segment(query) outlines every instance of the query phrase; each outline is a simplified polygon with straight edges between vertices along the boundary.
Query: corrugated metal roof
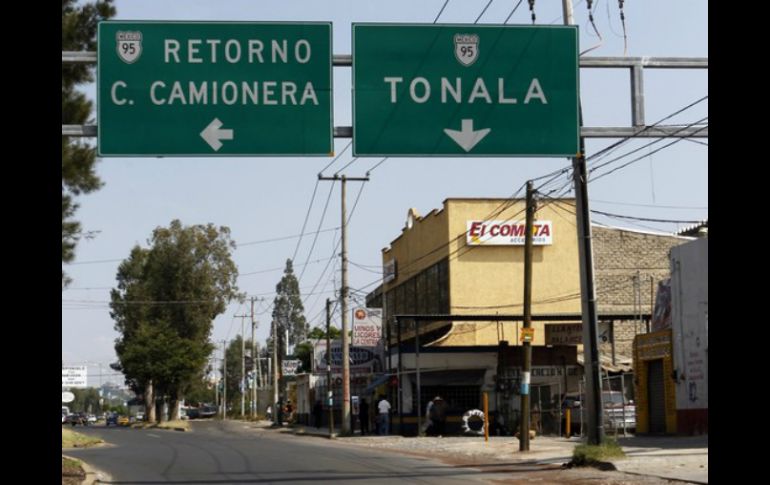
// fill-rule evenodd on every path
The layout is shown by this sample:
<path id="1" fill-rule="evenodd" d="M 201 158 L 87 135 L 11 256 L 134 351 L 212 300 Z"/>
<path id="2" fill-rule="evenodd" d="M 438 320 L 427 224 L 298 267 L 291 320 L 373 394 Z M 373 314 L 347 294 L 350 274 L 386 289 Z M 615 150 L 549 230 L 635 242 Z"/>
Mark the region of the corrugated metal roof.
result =
<path id="1" fill-rule="evenodd" d="M 619 354 L 616 353 L 615 360 L 615 364 L 612 363 L 612 355 L 600 354 L 600 362 L 602 370 L 610 372 L 632 372 L 633 368 L 633 360 L 631 357 Z M 578 352 L 577 359 L 579 365 L 584 365 L 584 352 Z"/>

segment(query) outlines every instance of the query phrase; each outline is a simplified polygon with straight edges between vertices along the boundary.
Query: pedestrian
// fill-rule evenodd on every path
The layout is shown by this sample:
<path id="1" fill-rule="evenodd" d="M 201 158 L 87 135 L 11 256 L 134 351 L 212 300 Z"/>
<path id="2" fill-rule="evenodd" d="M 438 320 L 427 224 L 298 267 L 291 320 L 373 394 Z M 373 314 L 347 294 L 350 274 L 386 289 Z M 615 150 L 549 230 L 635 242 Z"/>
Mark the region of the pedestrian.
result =
<path id="1" fill-rule="evenodd" d="M 317 400 L 314 406 L 313 411 L 313 412 L 315 423 L 316 428 L 320 428 L 322 423 L 323 406 L 320 400 Z"/>
<path id="2" fill-rule="evenodd" d="M 390 403 L 387 400 L 383 394 L 377 406 L 378 408 L 378 427 L 380 435 L 387 435 L 389 430 L 389 414 L 391 407 Z"/>
<path id="3" fill-rule="evenodd" d="M 361 434 L 363 436 L 369 433 L 369 406 L 365 398 L 362 397 L 359 406 L 359 415 Z"/>
<path id="4" fill-rule="evenodd" d="M 447 416 L 448 404 L 440 396 L 436 396 L 433 400 L 433 405 L 430 409 L 430 419 L 433 423 L 434 431 L 437 436 L 442 437 L 446 432 L 445 428 Z"/>
<path id="5" fill-rule="evenodd" d="M 279 426 L 283 426 L 284 410 L 284 406 L 283 401 L 279 400 L 276 406 L 276 424 Z"/>
<path id="6" fill-rule="evenodd" d="M 286 420 L 291 424 L 293 417 L 293 408 L 292 404 L 290 400 L 287 400 L 286 411 Z"/>
<path id="7" fill-rule="evenodd" d="M 271 421 L 272 419 L 272 406 L 270 405 L 268 405 L 266 409 L 266 416 L 268 421 Z"/>
<path id="8" fill-rule="evenodd" d="M 429 436 L 433 435 L 435 430 L 433 424 L 433 422 L 430 417 L 431 416 L 431 412 L 433 405 L 433 400 L 429 400 L 426 406 L 425 417 L 425 422 L 423 423 L 423 427 L 422 431 L 425 435 Z"/>

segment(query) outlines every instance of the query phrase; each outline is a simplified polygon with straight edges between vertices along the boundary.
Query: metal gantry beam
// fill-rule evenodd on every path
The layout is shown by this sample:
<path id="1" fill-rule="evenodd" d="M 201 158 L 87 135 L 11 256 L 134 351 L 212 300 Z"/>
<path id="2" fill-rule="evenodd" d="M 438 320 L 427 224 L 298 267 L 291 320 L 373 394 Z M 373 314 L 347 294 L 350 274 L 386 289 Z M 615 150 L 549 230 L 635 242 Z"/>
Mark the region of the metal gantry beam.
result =
<path id="1" fill-rule="evenodd" d="M 643 138 L 708 138 L 708 127 L 650 127 L 645 124 L 644 105 L 643 72 L 645 68 L 662 69 L 708 69 L 708 58 L 696 57 L 587 57 L 579 59 L 579 67 L 584 68 L 624 68 L 630 70 L 630 84 L 632 127 L 581 127 L 580 136 L 587 138 L 626 138 L 630 137 Z M 92 51 L 80 52 L 62 51 L 62 64 L 95 64 L 97 60 L 97 53 Z M 62 136 L 83 137 L 97 137 L 97 125 L 62 125 Z M 345 54 L 341 55 L 333 55 L 333 66 L 342 67 L 352 67 L 352 55 Z M 352 138 L 353 134 L 352 126 L 334 126 L 333 133 L 334 138 Z"/>

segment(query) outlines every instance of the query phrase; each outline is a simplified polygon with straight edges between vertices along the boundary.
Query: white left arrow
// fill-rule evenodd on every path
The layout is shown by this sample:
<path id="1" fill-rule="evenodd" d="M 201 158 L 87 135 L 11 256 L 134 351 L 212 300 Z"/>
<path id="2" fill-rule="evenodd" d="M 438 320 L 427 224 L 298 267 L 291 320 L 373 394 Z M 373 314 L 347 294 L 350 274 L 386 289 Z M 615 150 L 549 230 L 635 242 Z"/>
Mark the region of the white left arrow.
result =
<path id="1" fill-rule="evenodd" d="M 488 134 L 492 130 L 488 128 L 475 131 L 473 129 L 473 119 L 462 119 L 461 124 L 461 130 L 444 129 L 444 132 L 449 136 L 461 147 L 467 152 L 468 152 Z"/>
<path id="2" fill-rule="evenodd" d="M 232 140 L 234 137 L 232 129 L 220 129 L 223 124 L 217 117 L 199 134 L 216 152 L 221 148 L 222 144 L 220 140 Z"/>

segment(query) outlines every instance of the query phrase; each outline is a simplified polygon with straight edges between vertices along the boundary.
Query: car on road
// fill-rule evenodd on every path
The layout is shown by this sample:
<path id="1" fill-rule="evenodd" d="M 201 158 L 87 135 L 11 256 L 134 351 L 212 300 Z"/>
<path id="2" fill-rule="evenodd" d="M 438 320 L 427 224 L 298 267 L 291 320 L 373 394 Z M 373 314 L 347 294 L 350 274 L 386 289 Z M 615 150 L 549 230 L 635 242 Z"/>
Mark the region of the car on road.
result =
<path id="1" fill-rule="evenodd" d="M 96 423 L 97 421 L 97 417 L 93 414 L 88 414 L 87 417 L 87 421 L 89 424 Z"/>
<path id="2" fill-rule="evenodd" d="M 122 426 L 129 426 L 130 422 L 129 418 L 128 416 L 120 415 L 117 419 L 117 425 Z"/>
<path id="3" fill-rule="evenodd" d="M 66 422 L 72 426 L 79 425 L 85 426 L 89 425 L 87 415 L 84 413 L 81 412 L 77 413 L 73 413 L 67 416 Z"/>
<path id="4" fill-rule="evenodd" d="M 212 418 L 216 416 L 218 411 L 218 407 L 211 405 L 204 405 L 201 409 L 200 407 L 199 414 L 200 418 Z"/>
<path id="5" fill-rule="evenodd" d="M 117 426 L 118 424 L 118 417 L 117 413 L 107 413 L 106 418 L 106 426 L 110 426 L 111 424 Z"/>

